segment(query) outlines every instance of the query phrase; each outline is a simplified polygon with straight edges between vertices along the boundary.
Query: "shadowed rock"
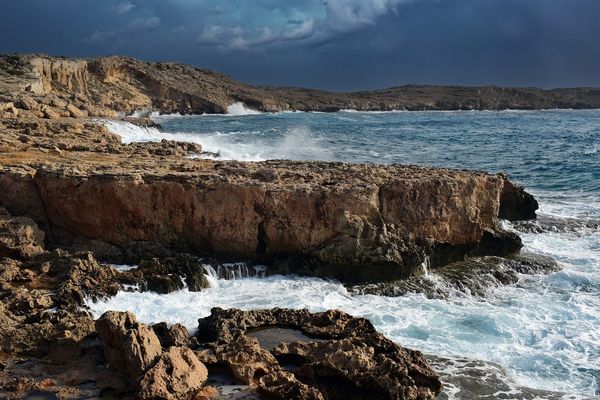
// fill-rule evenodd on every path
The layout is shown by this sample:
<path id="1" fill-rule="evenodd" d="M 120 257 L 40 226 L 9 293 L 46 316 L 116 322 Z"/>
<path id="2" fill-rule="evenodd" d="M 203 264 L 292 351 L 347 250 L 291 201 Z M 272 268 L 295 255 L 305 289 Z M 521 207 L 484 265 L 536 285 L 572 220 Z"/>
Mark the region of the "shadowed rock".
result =
<path id="1" fill-rule="evenodd" d="M 111 367 L 126 374 L 134 384 L 140 381 L 146 371 L 157 362 L 162 352 L 160 341 L 153 331 L 145 325 L 137 322 L 135 316 L 131 313 L 107 311 L 95 323 L 97 332 L 102 343 L 106 359 Z"/>

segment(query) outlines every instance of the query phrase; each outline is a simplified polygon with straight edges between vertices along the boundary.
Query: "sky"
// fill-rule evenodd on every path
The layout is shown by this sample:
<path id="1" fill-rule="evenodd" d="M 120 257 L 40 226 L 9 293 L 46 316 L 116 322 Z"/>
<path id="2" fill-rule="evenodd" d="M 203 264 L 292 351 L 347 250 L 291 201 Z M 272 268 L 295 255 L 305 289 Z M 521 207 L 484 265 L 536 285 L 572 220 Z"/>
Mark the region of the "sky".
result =
<path id="1" fill-rule="evenodd" d="M 546 87 L 600 86 L 600 0 L 20 0 L 4 1 L 0 9 L 0 53 L 29 52 L 85 57 L 120 54 L 152 61 L 178 61 L 216 70 L 251 84 L 308 87 L 342 91 L 372 89 L 410 84 L 534 86 Z"/>

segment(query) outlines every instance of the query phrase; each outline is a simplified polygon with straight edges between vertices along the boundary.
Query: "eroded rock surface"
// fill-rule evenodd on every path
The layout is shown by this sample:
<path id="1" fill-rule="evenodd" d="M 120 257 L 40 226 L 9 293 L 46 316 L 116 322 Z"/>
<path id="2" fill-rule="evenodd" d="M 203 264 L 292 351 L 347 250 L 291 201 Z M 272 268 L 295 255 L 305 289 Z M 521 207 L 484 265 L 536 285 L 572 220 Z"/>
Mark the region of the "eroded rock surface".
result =
<path id="1" fill-rule="evenodd" d="M 85 122 L 40 122 L 36 120 L 19 119 L 11 122 L 4 140 L 8 150 L 0 156 L 0 203 L 12 213 L 32 218 L 44 231 L 50 245 L 93 251 L 96 257 L 121 262 L 172 256 L 180 252 L 273 264 L 275 271 L 337 278 L 349 283 L 401 279 L 420 273 L 419 266 L 429 257 L 433 266 L 442 265 L 476 255 L 505 255 L 518 251 L 522 244 L 516 235 L 502 230 L 498 221 L 504 187 L 509 184 L 503 175 L 493 175 L 477 172 L 409 166 L 372 166 L 340 163 L 273 161 L 258 163 L 221 162 L 186 158 L 190 151 L 158 153 L 157 149 L 183 148 L 171 143 L 123 145 L 102 127 Z M 204 288 L 203 276 L 190 270 L 191 264 L 176 260 L 189 288 Z M 162 292 L 179 288 L 181 282 L 146 279 L 149 285 Z M 172 265 L 157 265 L 147 261 L 145 269 L 174 269 Z"/>
<path id="2" fill-rule="evenodd" d="M 214 351 L 216 361 L 228 365 L 237 380 L 246 384 L 257 385 L 260 390 L 277 398 L 352 399 L 380 398 L 385 399 L 432 399 L 443 389 L 440 381 L 421 353 L 400 347 L 379 334 L 366 319 L 352 317 L 340 311 L 334 311 L 312 314 L 305 310 L 278 309 L 245 311 L 233 309 L 226 310 L 215 308 L 208 317 L 199 320 L 198 339 Z M 283 341 L 275 348 L 262 348 L 259 340 L 251 336 L 254 330 L 261 329 L 267 332 L 276 326 L 301 331 L 306 337 L 302 340 L 289 343 Z M 269 335 L 263 332 L 262 341 Z"/>
<path id="3" fill-rule="evenodd" d="M 163 352 L 159 360 L 145 375 L 140 385 L 140 389 L 137 397 L 140 399 L 177 399 L 187 400 L 202 387 L 208 376 L 208 372 L 205 366 L 198 359 L 191 349 L 183 347 L 171 347 L 167 351 Z"/>
<path id="4" fill-rule="evenodd" d="M 103 346 L 105 356 L 111 367 L 126 374 L 134 382 L 139 382 L 149 368 L 153 367 L 162 354 L 162 348 L 158 338 L 152 329 L 145 325 L 138 323 L 134 315 L 130 313 L 114 312 L 109 311 L 96 321 L 96 329 Z"/>

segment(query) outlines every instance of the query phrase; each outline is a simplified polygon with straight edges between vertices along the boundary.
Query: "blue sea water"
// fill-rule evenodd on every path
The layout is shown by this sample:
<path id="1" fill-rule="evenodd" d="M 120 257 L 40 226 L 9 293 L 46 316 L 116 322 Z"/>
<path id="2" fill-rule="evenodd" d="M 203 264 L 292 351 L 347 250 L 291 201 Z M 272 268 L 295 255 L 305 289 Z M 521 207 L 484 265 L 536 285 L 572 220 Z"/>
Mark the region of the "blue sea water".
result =
<path id="1" fill-rule="evenodd" d="M 467 357 L 498 363 L 503 367 L 510 378 L 522 386 L 558 391 L 584 398 L 600 397 L 600 229 L 597 223 L 600 219 L 600 110 L 566 110 L 562 111 L 436 112 L 408 112 L 364 113 L 360 112 L 247 114 L 222 116 L 161 116 L 156 118 L 164 130 L 143 129 L 114 122 L 106 123 L 111 130 L 122 135 L 124 141 L 146 141 L 167 138 L 201 143 L 208 157 L 253 161 L 277 158 L 303 160 L 332 160 L 350 162 L 420 164 L 508 173 L 511 179 L 526 186 L 540 201 L 540 216 L 555 223 L 537 233 L 521 232 L 527 251 L 548 255 L 561 262 L 564 270 L 550 275 L 522 276 L 518 284 L 496 288 L 485 300 L 460 293 L 445 300 L 431 300 L 415 294 L 397 298 L 351 295 L 337 282 L 295 277 L 276 277 L 217 282 L 215 287 L 199 293 L 183 291 L 165 295 L 124 292 L 105 302 L 90 305 L 96 314 L 108 309 L 129 309 L 145 322 L 169 321 L 185 323 L 193 329 L 199 316 L 207 315 L 212 306 L 249 308 L 281 306 L 320 310 L 338 308 L 370 319 L 378 329 L 401 344 L 430 353 L 454 357 Z"/>

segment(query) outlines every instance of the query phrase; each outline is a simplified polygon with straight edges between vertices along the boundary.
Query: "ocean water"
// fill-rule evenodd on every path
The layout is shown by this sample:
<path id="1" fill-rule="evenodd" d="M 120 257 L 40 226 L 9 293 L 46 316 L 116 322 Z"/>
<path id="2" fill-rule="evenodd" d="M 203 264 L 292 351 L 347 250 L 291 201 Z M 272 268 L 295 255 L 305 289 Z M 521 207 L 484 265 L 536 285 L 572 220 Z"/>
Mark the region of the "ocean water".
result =
<path id="1" fill-rule="evenodd" d="M 318 159 L 374 163 L 405 163 L 507 172 L 513 180 L 526 186 L 540 201 L 540 221 L 528 227 L 507 224 L 507 229 L 518 229 L 528 251 L 552 256 L 562 264 L 564 270 L 548 275 L 522 275 L 518 284 L 499 287 L 485 299 L 458 293 L 445 300 L 429 299 L 417 294 L 394 298 L 371 295 L 351 295 L 339 282 L 290 276 L 228 280 L 213 279 L 214 287 L 197 293 L 184 290 L 166 295 L 149 293 L 123 292 L 104 302 L 89 304 L 96 316 L 109 309 L 132 310 L 144 322 L 182 322 L 192 330 L 196 327 L 198 318 L 208 315 L 213 306 L 242 308 L 281 307 L 306 308 L 314 311 L 336 308 L 370 319 L 378 330 L 399 343 L 428 353 L 450 357 L 465 357 L 499 364 L 515 385 L 567 393 L 570 398 L 600 398 L 600 110 L 466 112 L 408 112 L 364 113 L 360 112 L 256 114 L 237 104 L 227 116 L 154 116 L 164 131 L 136 127 L 120 122 L 105 122 L 110 130 L 122 135 L 124 141 L 151 141 L 163 138 L 199 142 L 210 153 L 198 156 L 253 161 L 277 158 L 304 160 Z M 458 390 L 449 385 L 449 397 Z"/>

